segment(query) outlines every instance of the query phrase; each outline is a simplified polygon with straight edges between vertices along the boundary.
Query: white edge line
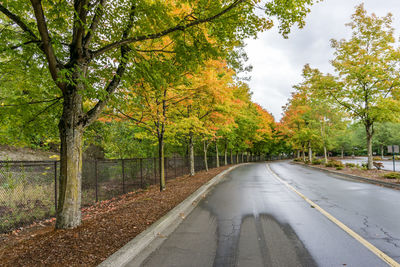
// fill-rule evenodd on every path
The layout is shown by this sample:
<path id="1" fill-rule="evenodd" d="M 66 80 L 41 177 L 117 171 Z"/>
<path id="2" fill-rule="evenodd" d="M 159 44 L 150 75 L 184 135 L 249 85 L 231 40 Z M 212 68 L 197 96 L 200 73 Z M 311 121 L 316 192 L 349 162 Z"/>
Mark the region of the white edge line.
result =
<path id="1" fill-rule="evenodd" d="M 372 252 L 389 265 L 395 267 L 400 267 L 400 264 L 394 260 L 386 254 L 374 246 L 362 237 L 347 226 L 343 223 L 330 214 L 297 190 L 287 182 L 283 180 L 270 168 L 269 164 L 266 164 L 269 171 L 274 177 L 293 191 L 297 194 L 316 209 L 326 217 L 338 226 L 352 237 L 358 241 Z"/>

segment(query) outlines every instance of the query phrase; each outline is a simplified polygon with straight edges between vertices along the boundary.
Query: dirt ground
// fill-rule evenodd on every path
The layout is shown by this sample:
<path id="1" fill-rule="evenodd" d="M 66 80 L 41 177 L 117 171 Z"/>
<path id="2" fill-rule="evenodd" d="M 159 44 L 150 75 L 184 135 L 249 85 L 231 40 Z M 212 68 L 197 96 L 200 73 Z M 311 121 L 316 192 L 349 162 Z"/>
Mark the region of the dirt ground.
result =
<path id="1" fill-rule="evenodd" d="M 8 160 L 15 161 L 38 161 L 53 160 L 57 159 L 51 156 L 53 156 L 59 154 L 55 152 L 44 151 L 40 150 L 36 150 L 28 148 L 20 148 L 1 145 L 0 146 L 0 161 L 4 161 Z"/>
<path id="2" fill-rule="evenodd" d="M 152 186 L 145 190 L 136 191 L 108 201 L 104 201 L 83 210 L 83 220 L 82 225 L 75 229 L 69 230 L 54 230 L 54 219 L 38 223 L 26 229 L 0 236 L 0 266 L 96 266 L 152 224 L 185 199 L 202 185 L 211 179 L 216 175 L 230 166 L 212 169 L 208 172 L 199 172 L 194 177 L 183 176 L 167 182 L 166 190 L 160 193 L 158 186 Z"/>

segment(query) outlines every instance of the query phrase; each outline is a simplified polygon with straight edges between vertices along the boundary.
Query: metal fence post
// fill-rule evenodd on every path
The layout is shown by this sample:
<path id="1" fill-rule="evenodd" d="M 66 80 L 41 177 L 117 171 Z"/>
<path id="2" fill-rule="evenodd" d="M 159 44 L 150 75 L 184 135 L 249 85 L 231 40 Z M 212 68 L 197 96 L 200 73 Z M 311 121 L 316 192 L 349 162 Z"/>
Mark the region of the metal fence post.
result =
<path id="1" fill-rule="evenodd" d="M 98 172 L 97 159 L 95 159 L 95 201 L 98 202 Z"/>
<path id="2" fill-rule="evenodd" d="M 154 166 L 153 164 L 154 170 L 154 184 L 157 184 L 157 175 L 156 162 L 156 158 L 154 158 Z"/>
<path id="3" fill-rule="evenodd" d="M 174 163 L 175 175 L 175 179 L 177 176 L 177 165 L 176 156 L 174 156 Z"/>
<path id="4" fill-rule="evenodd" d="M 122 165 L 122 190 L 124 195 L 125 193 L 125 161 L 123 158 L 121 163 Z"/>
<path id="5" fill-rule="evenodd" d="M 140 176 L 141 184 L 141 188 L 143 188 L 143 165 L 142 163 L 143 159 L 141 158 L 139 159 L 140 167 Z"/>
<path id="6" fill-rule="evenodd" d="M 54 164 L 54 180 L 55 178 L 54 183 L 55 184 L 54 191 L 55 195 L 54 197 L 55 211 L 57 214 L 57 161 L 55 161 Z"/>

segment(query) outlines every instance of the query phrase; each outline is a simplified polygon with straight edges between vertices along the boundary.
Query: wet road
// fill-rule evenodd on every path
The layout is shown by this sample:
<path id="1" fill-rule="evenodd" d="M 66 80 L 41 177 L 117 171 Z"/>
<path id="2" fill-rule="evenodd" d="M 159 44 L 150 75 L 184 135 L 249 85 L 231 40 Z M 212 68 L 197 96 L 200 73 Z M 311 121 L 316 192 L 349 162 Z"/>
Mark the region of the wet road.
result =
<path id="1" fill-rule="evenodd" d="M 319 211 L 290 189 L 272 174 L 265 163 L 243 165 L 229 173 L 222 182 L 213 189 L 209 194 L 162 244 L 159 248 L 146 259 L 143 266 L 388 266 L 381 259 L 323 215 Z M 334 216 L 376 247 L 398 262 L 400 261 L 400 191 L 380 187 L 336 178 L 325 173 L 284 162 L 270 163 L 271 170 L 297 190 Z"/>

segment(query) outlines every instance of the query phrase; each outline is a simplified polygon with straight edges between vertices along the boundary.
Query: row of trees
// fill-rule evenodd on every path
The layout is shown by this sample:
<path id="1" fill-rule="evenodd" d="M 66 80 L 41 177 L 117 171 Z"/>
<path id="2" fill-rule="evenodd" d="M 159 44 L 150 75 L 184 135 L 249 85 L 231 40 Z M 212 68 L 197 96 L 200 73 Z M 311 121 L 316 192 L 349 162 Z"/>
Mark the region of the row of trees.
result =
<path id="1" fill-rule="evenodd" d="M 158 140 L 161 157 L 165 138 L 172 127 L 193 141 L 201 135 L 208 142 L 213 139 L 229 138 L 229 127 L 220 123 L 219 112 L 207 112 L 206 108 L 217 109 L 218 97 L 225 97 L 218 87 L 226 75 L 230 80 L 229 69 L 241 70 L 242 65 L 239 48 L 244 38 L 256 37 L 257 32 L 273 27 L 273 17 L 284 37 L 288 34 L 292 25 L 303 26 L 305 17 L 313 0 L 266 1 L 256 0 L 201 0 L 197 1 L 175 0 L 115 0 L 68 0 L 64 1 L 44 0 L 18 0 L 0 2 L 0 37 L 1 121 L 10 123 L 11 127 L 2 122 L 1 130 L 22 137 L 28 136 L 36 141 L 41 140 L 43 132 L 60 136 L 49 141 L 59 141 L 61 149 L 59 195 L 56 228 L 73 228 L 81 223 L 81 171 L 83 137 L 88 134 L 96 137 L 94 123 L 100 118 L 110 116 L 135 123 Z M 215 106 L 207 103 L 207 77 L 207 63 L 217 68 L 229 68 L 212 89 L 218 91 L 208 101 L 216 101 Z M 242 84 L 225 82 L 232 92 L 225 94 L 237 94 L 235 102 L 246 96 L 248 92 Z M 246 126 L 246 119 L 237 114 L 236 123 Z M 242 141 L 239 145 L 244 146 L 246 128 L 240 128 Z M 7 134 L 1 141 L 11 143 L 13 138 Z M 205 107 L 199 110 L 197 102 L 203 98 Z M 261 109 L 252 106 L 249 110 L 241 109 L 244 113 Z M 47 118 L 38 124 L 38 117 Z M 200 118 L 208 113 L 209 119 Z M 269 116 L 259 112 L 262 118 Z M 173 123 L 185 125 L 173 127 Z M 209 79 L 215 79 L 212 73 Z"/>
<path id="2" fill-rule="evenodd" d="M 335 49 L 334 58 L 331 62 L 336 72 L 335 75 L 325 74 L 306 65 L 303 70 L 303 82 L 295 86 L 295 91 L 285 109 L 285 113 L 282 122 L 282 127 L 289 138 L 293 148 L 303 152 L 307 148 L 310 161 L 312 156 L 312 147 L 323 149 L 325 160 L 327 160 L 327 148 L 332 149 L 338 148 L 342 150 L 351 144 L 351 132 L 358 127 L 351 124 L 363 125 L 364 129 L 368 159 L 368 169 L 373 168 L 373 138 L 379 125 L 379 140 L 380 150 L 383 151 L 383 145 L 389 145 L 390 139 L 395 133 L 396 124 L 392 125 L 388 122 L 399 122 L 400 107 L 400 50 L 393 35 L 394 30 L 391 25 L 392 19 L 391 13 L 384 17 L 378 17 L 374 14 L 368 15 L 362 4 L 356 10 L 348 26 L 352 29 L 352 37 L 348 40 L 332 40 L 331 45 Z M 389 129 L 395 131 L 389 133 L 381 128 L 391 125 Z"/>

